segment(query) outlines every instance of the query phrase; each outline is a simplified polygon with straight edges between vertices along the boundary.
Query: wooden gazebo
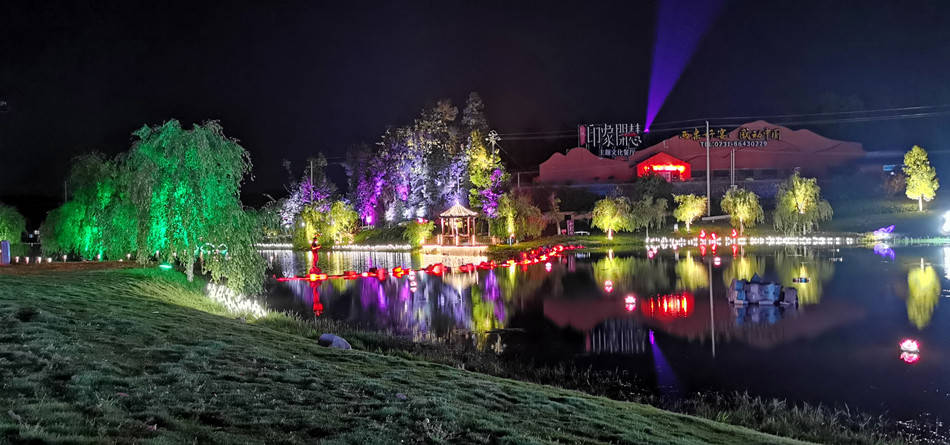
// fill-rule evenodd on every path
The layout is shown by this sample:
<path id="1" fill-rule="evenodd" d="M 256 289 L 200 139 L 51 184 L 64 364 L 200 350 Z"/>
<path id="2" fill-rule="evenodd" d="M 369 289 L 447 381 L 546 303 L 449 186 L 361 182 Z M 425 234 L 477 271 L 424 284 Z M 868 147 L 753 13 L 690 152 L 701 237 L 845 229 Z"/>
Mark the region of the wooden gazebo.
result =
<path id="1" fill-rule="evenodd" d="M 475 218 L 478 213 L 465 207 L 457 203 L 440 214 L 441 233 L 439 236 L 439 244 L 444 245 L 446 242 L 446 238 L 453 238 L 452 244 L 459 245 L 461 240 L 466 239 L 470 245 L 475 245 Z M 449 232 L 446 234 L 446 224 L 449 228 Z"/>

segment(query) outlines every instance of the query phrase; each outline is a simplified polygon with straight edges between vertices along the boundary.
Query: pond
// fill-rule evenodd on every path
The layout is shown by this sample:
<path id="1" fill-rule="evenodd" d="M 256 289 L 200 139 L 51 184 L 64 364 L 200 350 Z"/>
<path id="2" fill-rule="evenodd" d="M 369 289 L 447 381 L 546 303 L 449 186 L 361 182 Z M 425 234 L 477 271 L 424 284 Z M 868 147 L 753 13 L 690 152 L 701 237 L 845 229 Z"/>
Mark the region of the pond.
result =
<path id="1" fill-rule="evenodd" d="M 950 303 L 950 247 L 918 247 L 890 248 L 880 245 L 875 248 L 753 247 L 703 255 L 693 247 L 655 252 L 569 252 L 549 264 L 509 267 L 438 276 L 419 272 L 400 278 L 325 281 L 318 286 L 320 313 L 315 315 L 314 294 L 308 282 L 271 282 L 265 303 L 273 309 L 349 321 L 370 328 L 416 338 L 439 338 L 460 330 L 476 333 L 479 345 L 508 359 L 531 359 L 538 363 L 568 362 L 598 368 L 628 370 L 662 394 L 674 395 L 700 391 L 744 390 L 756 395 L 854 408 L 908 419 L 927 412 L 940 418 L 950 416 Z M 449 259 L 401 253 L 323 252 L 319 264 L 329 274 L 399 266 L 417 268 Z M 799 306 L 734 306 L 726 300 L 732 278 L 750 279 L 753 275 L 798 289 Z M 266 250 L 265 254 L 278 277 L 306 273 L 310 254 Z M 899 345 L 908 338 L 919 343 L 919 354 L 902 354 Z M 477 263 L 485 258 L 452 258 L 453 264 Z"/>

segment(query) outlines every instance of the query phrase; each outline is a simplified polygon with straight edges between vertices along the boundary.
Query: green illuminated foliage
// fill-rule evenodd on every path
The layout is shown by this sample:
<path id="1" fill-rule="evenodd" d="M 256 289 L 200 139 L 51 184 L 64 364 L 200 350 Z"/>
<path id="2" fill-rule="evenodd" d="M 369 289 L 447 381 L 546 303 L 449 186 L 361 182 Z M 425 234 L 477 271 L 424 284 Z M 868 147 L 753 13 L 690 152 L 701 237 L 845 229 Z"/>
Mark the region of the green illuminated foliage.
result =
<path id="1" fill-rule="evenodd" d="M 21 240 L 21 236 L 25 231 L 25 219 L 14 207 L 2 204 L 0 204 L 0 240 L 8 240 L 12 244 L 19 244 Z"/>
<path id="2" fill-rule="evenodd" d="M 492 206 L 491 196 L 500 183 L 508 179 L 498 151 L 487 147 L 484 140 L 485 136 L 482 132 L 475 130 L 470 133 L 469 144 L 468 163 L 469 181 L 472 187 L 469 191 L 469 204 L 476 210 L 482 209 L 487 205 Z M 502 175 L 494 181 L 492 175 L 496 170 L 502 171 Z"/>
<path id="3" fill-rule="evenodd" d="M 403 238 L 413 247 L 419 247 L 430 237 L 435 228 L 433 221 L 428 221 L 421 223 L 417 221 L 410 221 L 407 225 L 403 234 Z"/>
<path id="4" fill-rule="evenodd" d="M 939 184 L 934 167 L 930 164 L 926 150 L 916 145 L 905 154 L 903 170 L 906 176 L 906 188 L 905 193 L 907 197 L 918 201 L 918 205 L 919 211 L 922 211 L 922 205 L 923 201 L 930 201 L 934 199 L 937 189 L 939 189 Z"/>
<path id="5" fill-rule="evenodd" d="M 644 195 L 641 199 L 632 202 L 628 226 L 629 230 L 634 231 L 641 229 L 645 229 L 648 238 L 650 228 L 660 228 L 666 221 L 668 201 L 664 198 L 655 198 L 650 195 Z"/>
<path id="6" fill-rule="evenodd" d="M 735 188 L 728 191 L 723 198 L 721 204 L 722 209 L 730 215 L 733 227 L 738 226 L 740 233 L 743 233 L 746 225 L 752 227 L 757 223 L 764 221 L 764 213 L 757 196 L 754 192 L 739 188 Z"/>
<path id="7" fill-rule="evenodd" d="M 706 198 L 690 194 L 684 195 L 674 195 L 673 198 L 676 207 L 672 214 L 677 220 L 685 223 L 687 232 L 690 232 L 690 227 L 693 221 L 701 216 L 706 210 Z"/>
<path id="8" fill-rule="evenodd" d="M 77 157 L 73 160 L 67 186 L 71 192 L 69 201 L 49 214 L 41 229 L 43 253 L 49 254 L 70 253 L 86 259 L 121 259 L 136 250 L 137 213 L 128 196 L 128 173 L 119 161 L 106 158 L 103 154 L 94 152 Z"/>
<path id="9" fill-rule="evenodd" d="M 777 206 L 773 214 L 775 228 L 787 234 L 805 234 L 817 229 L 819 222 L 830 220 L 833 212 L 829 203 L 820 197 L 820 189 L 815 178 L 802 178 L 796 171 L 789 179 L 780 186 L 777 197 Z"/>
<path id="10" fill-rule="evenodd" d="M 252 171 L 249 153 L 234 140 L 224 135 L 220 125 L 213 121 L 195 125 L 189 130 L 183 129 L 175 119 L 161 125 L 152 127 L 146 126 L 134 133 L 136 140 L 129 156 L 131 200 L 134 204 L 140 221 L 137 240 L 139 261 L 144 261 L 157 251 L 162 262 L 176 261 L 183 266 L 189 279 L 193 279 L 195 263 L 200 253 L 199 247 L 207 243 L 227 246 L 228 254 L 202 254 L 201 268 L 215 280 L 227 277 L 229 287 L 241 291 L 253 292 L 261 289 L 264 276 L 264 261 L 253 248 L 260 233 L 258 221 L 244 211 L 239 198 L 241 181 Z"/>
<path id="11" fill-rule="evenodd" d="M 357 213 L 350 204 L 343 201 L 335 201 L 329 207 L 328 211 L 323 210 L 324 204 L 316 203 L 306 206 L 300 215 L 300 224 L 295 227 L 294 244 L 296 248 L 308 249 L 313 236 L 317 236 L 322 245 L 329 246 L 337 244 L 352 243 L 354 232 L 358 229 L 359 218 Z"/>
<path id="12" fill-rule="evenodd" d="M 608 234 L 608 238 L 612 238 L 613 232 L 620 230 L 632 230 L 631 219 L 632 206 L 628 198 L 621 196 L 608 196 L 596 202 L 592 214 L 592 225 L 602 230 Z"/>
<path id="13" fill-rule="evenodd" d="M 490 222 L 490 228 L 492 235 L 504 238 L 512 236 L 517 240 L 531 239 L 540 236 L 545 224 L 545 217 L 539 208 L 532 203 L 530 196 L 523 194 L 510 194 L 506 193 L 500 197 L 497 210 L 498 217 Z"/>

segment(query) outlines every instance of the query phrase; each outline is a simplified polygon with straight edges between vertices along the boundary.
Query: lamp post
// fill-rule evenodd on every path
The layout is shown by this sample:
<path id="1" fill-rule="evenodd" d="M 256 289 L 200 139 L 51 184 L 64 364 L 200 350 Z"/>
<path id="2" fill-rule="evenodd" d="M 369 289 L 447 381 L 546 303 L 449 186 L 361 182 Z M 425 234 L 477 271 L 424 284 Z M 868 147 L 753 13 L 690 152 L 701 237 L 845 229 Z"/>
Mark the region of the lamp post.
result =
<path id="1" fill-rule="evenodd" d="M 707 186 L 707 216 L 711 216 L 711 181 L 710 158 L 710 133 L 709 124 L 708 120 L 705 122 L 706 126 L 706 156 Z"/>

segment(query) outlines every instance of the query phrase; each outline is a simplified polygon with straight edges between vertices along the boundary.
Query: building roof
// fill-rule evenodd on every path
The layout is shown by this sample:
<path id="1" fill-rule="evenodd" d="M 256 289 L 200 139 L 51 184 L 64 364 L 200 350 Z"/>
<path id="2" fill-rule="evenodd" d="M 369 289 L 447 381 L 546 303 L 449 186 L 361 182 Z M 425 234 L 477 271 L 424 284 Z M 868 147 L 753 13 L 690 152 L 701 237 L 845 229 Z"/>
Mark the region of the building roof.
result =
<path id="1" fill-rule="evenodd" d="M 794 130 L 764 121 L 758 120 L 740 126 L 727 133 L 725 138 L 712 137 L 713 147 L 710 151 L 710 162 L 712 170 L 728 170 L 730 166 L 730 147 L 716 147 L 716 141 L 737 141 L 740 130 L 777 129 L 780 135 L 778 139 L 768 140 L 764 147 L 735 147 L 735 161 L 737 169 L 784 169 L 801 168 L 803 172 L 822 173 L 828 168 L 840 165 L 862 158 L 866 153 L 860 143 L 834 140 L 824 137 L 806 129 Z M 637 164 L 659 153 L 665 153 L 689 163 L 693 170 L 706 171 L 706 150 L 700 141 L 692 140 L 676 135 L 654 145 L 634 153 L 630 162 Z"/>
<path id="2" fill-rule="evenodd" d="M 465 207 L 458 203 L 456 203 L 448 209 L 440 214 L 440 217 L 473 217 L 478 215 L 478 213 Z"/>

